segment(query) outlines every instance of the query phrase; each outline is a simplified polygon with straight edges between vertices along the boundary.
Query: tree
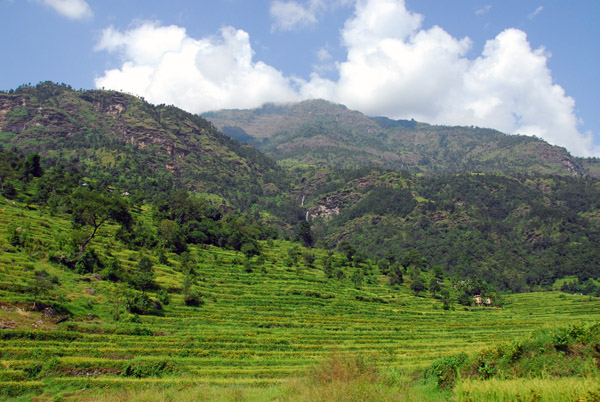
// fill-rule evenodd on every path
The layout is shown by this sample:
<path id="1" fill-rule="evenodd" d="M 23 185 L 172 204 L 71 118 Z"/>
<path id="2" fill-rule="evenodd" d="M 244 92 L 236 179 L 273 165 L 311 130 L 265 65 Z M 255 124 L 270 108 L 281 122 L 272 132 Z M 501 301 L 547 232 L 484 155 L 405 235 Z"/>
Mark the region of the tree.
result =
<path id="1" fill-rule="evenodd" d="M 466 290 L 459 295 L 458 299 L 458 303 L 465 306 L 471 306 L 471 305 L 473 302 L 473 296 Z"/>
<path id="2" fill-rule="evenodd" d="M 401 265 L 405 267 L 413 267 L 417 269 L 420 269 L 426 266 L 426 259 L 421 256 L 417 250 L 410 250 L 402 257 Z"/>
<path id="3" fill-rule="evenodd" d="M 356 251 L 352 245 L 347 241 L 341 241 L 338 246 L 340 250 L 344 254 L 349 261 L 353 261 L 352 260 Z"/>
<path id="4" fill-rule="evenodd" d="M 115 284 L 114 288 L 110 292 L 111 296 L 110 301 L 114 308 L 113 315 L 113 319 L 116 323 L 120 318 L 120 309 L 121 305 L 125 302 L 127 295 L 127 289 L 124 284 Z"/>
<path id="5" fill-rule="evenodd" d="M 384 259 L 383 259 L 378 262 L 378 267 L 381 274 L 386 275 L 390 273 L 390 264 L 388 260 Z"/>
<path id="6" fill-rule="evenodd" d="M 432 278 L 430 282 L 429 289 L 430 293 L 435 297 L 438 291 L 439 292 L 441 289 L 441 287 L 436 278 Z"/>
<path id="7" fill-rule="evenodd" d="M 132 285 L 137 289 L 143 292 L 154 288 L 156 285 L 154 282 L 154 272 L 153 265 L 151 261 L 147 256 L 143 256 L 138 263 L 138 269 L 131 279 Z"/>
<path id="8" fill-rule="evenodd" d="M 260 250 L 258 244 L 253 241 L 249 241 L 243 244 L 242 245 L 240 251 L 246 256 L 247 260 L 249 260 L 253 257 L 260 254 Z"/>
<path id="9" fill-rule="evenodd" d="M 302 256 L 307 266 L 311 268 L 314 267 L 314 263 L 316 259 L 316 258 L 315 254 L 309 251 L 307 251 L 303 253 Z"/>
<path id="10" fill-rule="evenodd" d="M 400 285 L 405 282 L 404 281 L 402 270 L 402 267 L 396 264 L 391 268 L 390 273 L 390 285 L 393 286 Z"/>
<path id="11" fill-rule="evenodd" d="M 333 278 L 334 274 L 334 272 L 332 264 L 333 253 L 329 252 L 327 256 L 323 258 L 323 271 L 327 278 Z"/>
<path id="12" fill-rule="evenodd" d="M 117 222 L 125 227 L 129 228 L 131 224 L 132 220 L 127 204 L 124 200 L 115 196 L 107 196 L 91 190 L 83 189 L 78 189 L 72 195 L 73 212 L 72 217 L 74 226 L 83 228 L 90 227 L 88 233 L 84 235 L 79 244 L 79 251 L 78 256 L 83 255 L 86 246 L 95 236 L 102 225 L 109 221 Z"/>
<path id="13" fill-rule="evenodd" d="M 419 293 L 425 290 L 427 290 L 427 288 L 424 282 L 420 276 L 419 276 L 412 282 L 410 288 L 414 291 L 416 296 L 419 296 Z"/>
<path id="14" fill-rule="evenodd" d="M 287 256 L 284 262 L 286 266 L 290 266 L 296 265 L 301 254 L 299 247 L 295 245 L 296 246 L 294 246 L 288 250 Z"/>
<path id="15" fill-rule="evenodd" d="M 32 154 L 27 157 L 24 163 L 23 168 L 23 175 L 25 180 L 28 181 L 33 177 L 42 177 L 44 173 L 40 163 L 40 154 Z"/>
<path id="16" fill-rule="evenodd" d="M 202 297 L 202 294 L 197 291 L 193 285 L 194 281 L 191 275 L 189 273 L 184 279 L 183 286 L 184 304 L 187 306 L 197 307 L 203 305 L 204 301 Z"/>
<path id="17" fill-rule="evenodd" d="M 171 250 L 178 254 L 184 253 L 187 249 L 186 239 L 179 225 L 175 221 L 167 219 L 164 219 L 159 222 L 158 229 L 158 235 L 162 242 L 163 247 L 166 247 Z"/>
<path id="18" fill-rule="evenodd" d="M 444 275 L 443 267 L 439 265 L 435 265 L 434 267 L 433 265 L 433 273 L 436 279 L 443 279 Z"/>
<path id="19" fill-rule="evenodd" d="M 362 273 L 359 268 L 355 269 L 350 279 L 354 284 L 356 289 L 360 289 L 361 286 L 363 281 L 363 273 Z"/>
<path id="20" fill-rule="evenodd" d="M 448 311 L 451 307 L 452 300 L 451 300 L 449 288 L 445 287 L 440 290 L 440 294 L 443 302 L 443 309 Z"/>
<path id="21" fill-rule="evenodd" d="M 50 279 L 48 273 L 42 270 L 40 271 L 35 271 L 34 276 L 29 283 L 27 287 L 28 292 L 32 293 L 34 297 L 34 308 L 37 308 L 37 304 L 38 300 L 41 296 L 47 295 L 52 289 L 54 285 Z"/>
<path id="22" fill-rule="evenodd" d="M 298 229 L 298 236 L 305 246 L 306 247 L 312 247 L 314 243 L 313 235 L 311 230 L 311 226 L 309 222 L 305 220 L 304 220 L 300 222 Z"/>

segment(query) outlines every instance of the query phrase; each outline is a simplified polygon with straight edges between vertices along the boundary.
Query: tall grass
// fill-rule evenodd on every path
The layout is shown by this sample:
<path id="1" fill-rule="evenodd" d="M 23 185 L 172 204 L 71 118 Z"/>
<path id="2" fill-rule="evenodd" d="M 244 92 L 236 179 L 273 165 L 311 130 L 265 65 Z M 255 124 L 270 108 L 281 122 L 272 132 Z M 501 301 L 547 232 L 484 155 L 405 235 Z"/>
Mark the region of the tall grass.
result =
<path id="1" fill-rule="evenodd" d="M 404 401 L 425 402 L 445 401 L 453 395 L 449 392 L 441 391 L 430 385 L 414 382 L 410 376 L 402 376 L 397 372 L 380 370 L 372 363 L 359 356 L 343 356 L 335 354 L 328 359 L 312 368 L 306 376 L 287 379 L 282 384 L 260 387 L 246 387 L 240 386 L 218 387 L 202 385 L 198 386 L 162 388 L 158 386 L 140 390 L 111 390 L 99 392 L 98 390 L 82 390 L 74 392 L 63 392 L 59 399 L 68 401 L 122 402 L 126 401 L 139 402 L 180 401 L 233 402 L 241 401 L 254 402 L 270 401 L 291 402 L 396 402 Z"/>
<path id="2" fill-rule="evenodd" d="M 458 402 L 473 402 L 477 401 L 496 402 L 534 401 L 555 402 L 573 401 L 584 402 L 600 402 L 600 378 L 580 378 L 570 377 L 567 378 L 511 379 L 513 380 L 492 379 L 484 381 L 478 380 L 465 380 L 459 383 L 455 388 L 454 396 Z"/>

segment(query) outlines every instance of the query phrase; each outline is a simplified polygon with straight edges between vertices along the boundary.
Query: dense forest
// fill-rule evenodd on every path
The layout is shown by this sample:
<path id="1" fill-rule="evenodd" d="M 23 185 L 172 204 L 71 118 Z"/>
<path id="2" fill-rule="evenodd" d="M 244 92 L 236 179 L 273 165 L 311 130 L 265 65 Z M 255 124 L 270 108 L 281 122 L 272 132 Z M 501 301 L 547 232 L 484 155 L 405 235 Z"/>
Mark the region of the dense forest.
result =
<path id="1" fill-rule="evenodd" d="M 598 228 L 598 215 L 600 188 L 595 180 L 557 176 L 545 177 L 510 177 L 498 175 L 463 175 L 419 177 L 391 172 L 372 171 L 367 175 L 352 181 L 338 190 L 318 195 L 311 210 L 317 216 L 328 208 L 343 207 L 331 218 L 314 217 L 313 224 L 323 236 L 322 240 L 331 246 L 343 238 L 362 252 L 382 258 L 401 255 L 416 249 L 432 266 L 440 265 L 446 273 L 462 278 L 479 278 L 505 290 L 520 291 L 549 288 L 556 280 L 571 275 L 576 276 L 581 283 L 598 277 L 597 261 L 600 257 L 597 245 L 600 240 Z"/>

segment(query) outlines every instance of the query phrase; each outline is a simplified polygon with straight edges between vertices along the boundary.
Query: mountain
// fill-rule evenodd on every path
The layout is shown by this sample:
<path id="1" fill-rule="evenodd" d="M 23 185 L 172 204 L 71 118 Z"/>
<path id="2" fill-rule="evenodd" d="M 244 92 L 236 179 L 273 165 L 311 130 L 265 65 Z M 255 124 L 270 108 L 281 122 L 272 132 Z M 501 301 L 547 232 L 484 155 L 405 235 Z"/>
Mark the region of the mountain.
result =
<path id="1" fill-rule="evenodd" d="M 597 159 L 584 159 L 571 156 L 564 148 L 553 146 L 538 138 L 518 135 L 507 135 L 495 130 L 475 127 L 460 127 L 436 126 L 409 120 L 394 120 L 383 117 L 370 117 L 337 104 L 321 100 L 309 100 L 298 103 L 277 105 L 267 104 L 253 110 L 225 110 L 206 113 L 202 115 L 225 132 L 252 143 L 268 155 L 288 166 L 311 165 L 350 168 L 367 166 L 398 170 L 407 170 L 418 173 L 445 174 L 477 172 L 512 174 L 518 173 L 537 174 L 551 174 L 600 177 L 600 164 Z"/>
<path id="2" fill-rule="evenodd" d="M 295 192 L 302 201 L 315 233 L 327 248 L 345 244 L 362 254 L 399 263 L 398 257 L 416 253 L 426 261 L 459 278 L 481 278 L 501 289 L 517 291 L 548 287 L 557 279 L 574 274 L 582 282 L 600 275 L 596 263 L 600 257 L 597 251 L 600 240 L 600 187 L 598 183 L 598 160 L 572 157 L 564 148 L 553 146 L 536 137 L 503 134 L 495 130 L 472 127 L 435 126 L 410 120 L 393 120 L 383 117 L 369 117 L 345 107 L 321 100 L 313 100 L 287 105 L 268 105 L 252 110 L 229 110 L 207 113 L 205 117 L 223 130 L 254 138 L 250 142 L 283 165 L 292 168 L 299 176 Z"/>
<path id="3" fill-rule="evenodd" d="M 189 215 L 187 199 L 176 194 L 181 188 L 210 202 L 224 214 L 236 210 L 262 228 L 271 223 L 281 229 L 279 237 L 300 237 L 330 249 L 355 250 L 360 261 L 367 257 L 399 264 L 406 255 L 418 255 L 427 261 L 426 268 L 436 267 L 458 278 L 476 278 L 509 290 L 545 289 L 564 276 L 575 275 L 581 283 L 600 276 L 596 262 L 600 259 L 600 187 L 592 169 L 596 161 L 574 158 L 564 150 L 532 137 L 510 136 L 480 128 L 433 126 L 413 121 L 371 118 L 342 106 L 319 100 L 287 105 L 267 105 L 252 111 L 223 111 L 205 115 L 241 140 L 249 140 L 269 154 L 225 136 L 206 120 L 171 106 L 154 106 L 137 97 L 112 91 L 75 91 L 64 85 L 45 83 L 0 94 L 0 145 L 22 153 L 0 152 L 0 191 L 10 197 L 17 193 L 23 202 L 44 202 L 66 176 L 73 178 L 61 196 L 68 199 L 74 186 L 128 193 L 136 205 L 153 205 L 158 216 L 170 203 L 181 207 L 166 219 L 173 220 Z M 201 223 L 178 222 L 190 241 L 243 245 L 239 240 L 226 240 L 201 219 Z M 30 184 L 30 177 L 40 177 L 40 167 L 49 172 Z M 234 224 L 227 231 L 234 233 L 246 224 Z"/>
<path id="4" fill-rule="evenodd" d="M 423 174 L 373 168 L 337 169 L 335 165 L 280 167 L 250 145 L 242 145 L 218 132 L 208 121 L 172 107 L 151 105 L 138 98 L 110 91 L 74 91 L 66 86 L 44 83 L 0 94 L 0 392 L 1 400 L 155 400 L 163 397 L 182 400 L 315 400 L 325 395 L 325 400 L 442 400 L 457 394 L 452 385 L 476 400 L 491 399 L 464 389 L 465 384 L 492 384 L 495 390 L 511 380 L 509 401 L 530 393 L 539 401 L 540 377 L 551 375 L 544 385 L 556 384 L 564 396 L 584 400 L 597 394 L 597 376 L 590 363 L 600 345 L 599 318 L 600 186 L 596 179 L 577 175 Z M 418 123 L 368 119 L 367 124 L 414 130 Z M 291 232 L 268 225 L 275 218 L 298 226 L 294 243 Z M 502 293 L 501 291 L 562 289 L 563 293 Z M 519 341 L 525 334 L 553 326 L 557 321 L 565 325 Z"/>
<path id="5" fill-rule="evenodd" d="M 119 92 L 102 90 L 76 91 L 67 86 L 45 82 L 34 86 L 25 86 L 6 93 L 0 93 L 0 146 L 18 149 L 26 153 L 39 153 L 45 166 L 68 162 L 81 170 L 91 179 L 136 195 L 141 192 L 146 196 L 175 188 L 211 195 L 234 207 L 246 208 L 271 196 L 280 196 L 287 186 L 286 173 L 273 161 L 251 146 L 242 144 L 219 132 L 209 121 L 172 106 L 152 105 L 137 97 Z"/>

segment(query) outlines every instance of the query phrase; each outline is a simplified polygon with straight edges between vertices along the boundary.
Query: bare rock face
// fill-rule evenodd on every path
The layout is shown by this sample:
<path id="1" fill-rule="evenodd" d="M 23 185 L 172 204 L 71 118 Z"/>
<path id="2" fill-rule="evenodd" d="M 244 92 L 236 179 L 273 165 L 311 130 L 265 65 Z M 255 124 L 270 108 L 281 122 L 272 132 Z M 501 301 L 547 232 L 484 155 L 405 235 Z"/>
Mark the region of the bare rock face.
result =
<path id="1" fill-rule="evenodd" d="M 354 204 L 361 200 L 364 196 L 363 194 L 357 193 L 350 190 L 346 190 L 328 195 L 316 202 L 317 206 L 309 209 L 309 216 L 312 218 L 322 218 L 329 219 L 336 215 L 340 214 L 341 211 L 349 206 Z"/>

